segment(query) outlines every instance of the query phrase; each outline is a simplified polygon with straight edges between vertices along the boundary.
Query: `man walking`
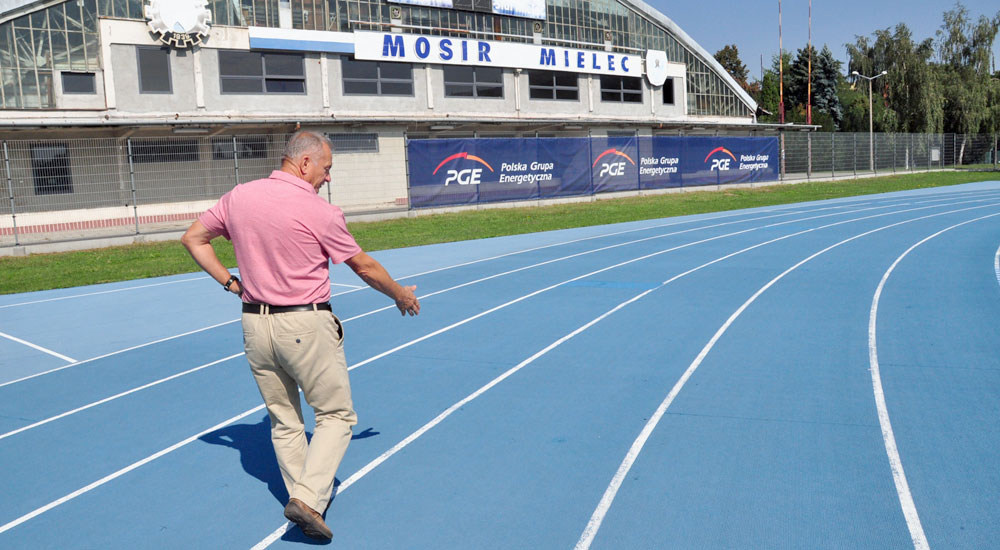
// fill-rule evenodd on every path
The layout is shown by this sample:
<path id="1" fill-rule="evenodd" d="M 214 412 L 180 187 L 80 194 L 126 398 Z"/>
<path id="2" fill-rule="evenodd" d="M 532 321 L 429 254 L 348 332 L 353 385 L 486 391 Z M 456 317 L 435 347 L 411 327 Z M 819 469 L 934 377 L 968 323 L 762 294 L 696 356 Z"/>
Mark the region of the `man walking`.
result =
<path id="1" fill-rule="evenodd" d="M 381 264 L 362 251 L 348 230 L 342 211 L 317 196 L 321 186 L 330 181 L 332 157 L 329 141 L 319 133 L 300 130 L 288 140 L 280 168 L 266 178 L 237 186 L 192 224 L 181 240 L 198 265 L 230 292 L 243 297 L 242 318 L 246 356 L 269 413 L 274 451 L 290 498 L 283 514 L 309 537 L 326 540 L 333 537 L 322 516 L 331 498 L 336 471 L 351 439 L 351 428 L 356 422 L 343 347 L 343 327 L 330 306 L 329 262 L 345 263 L 367 284 L 394 300 L 402 315 L 417 315 L 421 307 L 412 286 L 404 287 L 395 282 Z M 217 257 L 209 241 L 220 235 L 232 241 L 242 280 L 230 274 Z M 306 439 L 298 388 L 315 412 L 316 426 L 311 442 Z"/>

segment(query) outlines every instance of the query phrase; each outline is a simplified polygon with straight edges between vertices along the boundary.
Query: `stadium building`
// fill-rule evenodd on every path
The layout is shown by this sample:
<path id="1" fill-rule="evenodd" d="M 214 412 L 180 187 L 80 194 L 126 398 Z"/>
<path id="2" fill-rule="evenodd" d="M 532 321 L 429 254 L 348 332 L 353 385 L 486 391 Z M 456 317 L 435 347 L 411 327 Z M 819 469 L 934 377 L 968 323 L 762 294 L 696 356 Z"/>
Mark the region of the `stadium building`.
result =
<path id="1" fill-rule="evenodd" d="M 25 235 L 42 212 L 61 211 L 67 219 L 94 219 L 93 210 L 159 204 L 162 220 L 189 218 L 237 182 L 264 175 L 276 165 L 284 137 L 301 125 L 329 134 L 337 154 L 331 199 L 350 212 L 407 208 L 412 205 L 407 143 L 424 138 L 509 138 L 727 135 L 750 136 L 774 130 L 756 123 L 757 105 L 711 56 L 669 18 L 638 0 L 0 0 L 0 138 L 3 142 L 3 175 L 11 191 L 11 210 Z"/>

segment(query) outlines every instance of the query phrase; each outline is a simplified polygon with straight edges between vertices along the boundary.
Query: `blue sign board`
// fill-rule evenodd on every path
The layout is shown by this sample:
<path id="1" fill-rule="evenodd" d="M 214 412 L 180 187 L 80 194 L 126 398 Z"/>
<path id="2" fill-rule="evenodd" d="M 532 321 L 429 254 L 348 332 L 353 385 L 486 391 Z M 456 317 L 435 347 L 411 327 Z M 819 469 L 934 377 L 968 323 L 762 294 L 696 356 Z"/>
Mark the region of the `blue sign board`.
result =
<path id="1" fill-rule="evenodd" d="M 726 137 L 656 137 L 451 139 L 411 140 L 408 144 L 411 207 L 426 207 L 546 198 L 643 189 L 774 181 L 778 180 L 778 144 L 776 138 Z"/>

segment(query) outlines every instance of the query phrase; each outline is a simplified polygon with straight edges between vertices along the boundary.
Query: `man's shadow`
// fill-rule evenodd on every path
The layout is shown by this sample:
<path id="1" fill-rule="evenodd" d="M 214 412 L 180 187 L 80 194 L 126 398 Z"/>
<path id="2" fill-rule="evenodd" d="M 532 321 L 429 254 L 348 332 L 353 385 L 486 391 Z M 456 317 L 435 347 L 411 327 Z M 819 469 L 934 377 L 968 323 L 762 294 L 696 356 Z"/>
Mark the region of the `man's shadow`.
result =
<path id="1" fill-rule="evenodd" d="M 282 507 L 287 503 L 289 496 L 285 488 L 271 441 L 269 416 L 265 414 L 256 425 L 245 423 L 229 425 L 204 435 L 198 439 L 210 444 L 226 446 L 239 451 L 241 465 L 247 473 L 266 484 L 270 492 Z M 352 441 L 380 435 L 370 427 L 352 436 Z M 335 488 L 340 485 L 340 480 L 335 478 Z M 307 431 L 307 438 L 311 439 L 312 433 Z"/>

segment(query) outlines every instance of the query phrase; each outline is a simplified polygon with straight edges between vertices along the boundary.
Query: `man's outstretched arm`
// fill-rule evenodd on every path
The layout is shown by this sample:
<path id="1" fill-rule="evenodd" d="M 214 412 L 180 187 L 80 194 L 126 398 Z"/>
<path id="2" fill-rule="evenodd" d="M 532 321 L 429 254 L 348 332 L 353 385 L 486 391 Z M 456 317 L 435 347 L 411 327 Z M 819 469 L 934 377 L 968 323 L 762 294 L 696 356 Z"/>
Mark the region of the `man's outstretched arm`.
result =
<path id="1" fill-rule="evenodd" d="M 394 300 L 402 315 L 408 314 L 412 316 L 419 314 L 420 304 L 414 293 L 416 286 L 401 286 L 393 279 L 379 262 L 363 251 L 344 261 L 365 283 Z"/>

